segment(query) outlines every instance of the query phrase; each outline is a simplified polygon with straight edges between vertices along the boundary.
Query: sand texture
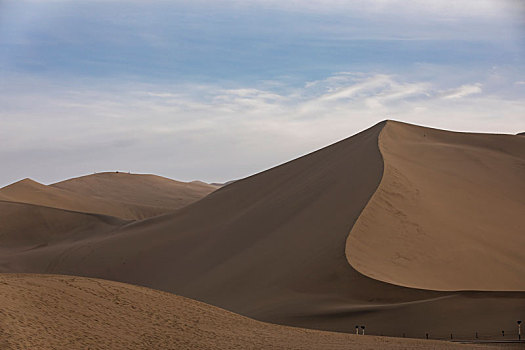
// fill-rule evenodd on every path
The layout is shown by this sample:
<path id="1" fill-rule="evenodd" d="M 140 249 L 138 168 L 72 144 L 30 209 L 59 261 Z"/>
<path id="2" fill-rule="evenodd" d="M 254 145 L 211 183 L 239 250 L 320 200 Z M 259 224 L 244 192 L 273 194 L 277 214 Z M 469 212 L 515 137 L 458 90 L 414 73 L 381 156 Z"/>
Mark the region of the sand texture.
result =
<path id="1" fill-rule="evenodd" d="M 218 349 L 401 349 L 488 349 L 484 346 L 464 345 L 428 340 L 400 339 L 370 336 L 363 336 L 308 330 L 264 323 L 240 316 L 216 307 L 171 294 L 131 285 L 97 279 L 51 275 L 5 275 L 0 275 L 0 347 L 5 350 L 18 349 L 164 349 Z"/>
<path id="2" fill-rule="evenodd" d="M 392 122 L 383 122 L 356 135 L 313 153 L 226 186 L 176 212 L 131 223 L 124 222 L 100 235 L 97 228 L 84 230 L 83 237 L 53 242 L 33 249 L 11 249 L 0 253 L 0 271 L 68 274 L 109 279 L 171 292 L 224 308 L 262 321 L 325 330 L 352 332 L 355 324 L 365 324 L 370 334 L 395 336 L 422 337 L 427 333 L 436 338 L 473 338 L 476 332 L 482 337 L 495 338 L 504 330 L 509 334 L 516 333 L 515 320 L 525 318 L 525 294 L 522 287 L 524 254 L 507 242 L 498 245 L 487 233 L 499 227 L 501 237 L 522 242 L 515 211 L 523 212 L 523 188 L 518 180 L 523 172 L 523 138 L 518 136 L 470 135 L 443 132 Z M 390 266 L 391 254 L 414 254 L 414 262 Z M 504 208 L 493 208 L 495 213 L 487 213 L 491 204 L 509 207 L 505 221 L 494 214 L 503 212 Z M 391 197 L 398 201 L 399 211 L 390 210 L 383 203 Z M 442 239 L 436 224 L 447 228 L 448 239 Z M 444 276 L 451 263 L 462 264 L 466 264 Z M 373 218 L 376 214 L 389 223 L 388 230 Z M 478 222 L 464 215 L 470 215 L 484 224 L 477 242 Z M 464 186 L 455 208 L 453 194 L 462 190 L 453 186 Z M 424 226 L 424 236 L 406 222 Z M 482 291 L 461 291 L 465 285 L 476 286 Z M 403 199 L 387 192 L 398 187 Z M 471 180 L 463 178 L 473 172 L 476 177 Z M 506 270 L 499 275 L 493 265 Z M 425 200 L 418 201 L 417 189 Z M 448 231 L 458 229 L 456 236 Z"/>

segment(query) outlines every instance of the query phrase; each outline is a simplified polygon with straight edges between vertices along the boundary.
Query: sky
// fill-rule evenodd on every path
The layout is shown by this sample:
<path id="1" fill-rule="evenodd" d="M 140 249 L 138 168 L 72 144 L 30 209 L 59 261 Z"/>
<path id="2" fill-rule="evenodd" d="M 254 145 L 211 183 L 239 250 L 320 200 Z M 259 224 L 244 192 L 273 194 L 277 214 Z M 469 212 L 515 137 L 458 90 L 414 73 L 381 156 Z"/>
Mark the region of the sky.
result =
<path id="1" fill-rule="evenodd" d="M 159 0 L 0 0 L 0 187 L 27 177 L 46 184 L 77 176 L 104 171 L 130 171 L 134 173 L 152 173 L 184 181 L 223 182 L 248 176 L 305 154 L 355 134 L 383 120 L 391 119 L 448 130 L 514 134 L 525 130 L 525 1 L 513 0 L 424 1 L 420 0 L 292 0 L 288 1 L 258 0 L 173 1 Z"/>

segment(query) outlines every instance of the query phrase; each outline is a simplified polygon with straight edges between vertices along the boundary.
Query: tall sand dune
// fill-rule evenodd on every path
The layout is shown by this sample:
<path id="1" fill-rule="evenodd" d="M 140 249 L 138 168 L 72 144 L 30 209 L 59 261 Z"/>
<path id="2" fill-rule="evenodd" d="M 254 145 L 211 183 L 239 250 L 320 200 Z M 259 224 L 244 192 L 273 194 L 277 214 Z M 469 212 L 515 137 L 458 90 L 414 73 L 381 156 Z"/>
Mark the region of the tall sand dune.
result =
<path id="1" fill-rule="evenodd" d="M 351 332 L 356 324 L 365 324 L 370 333 L 398 336 L 424 337 L 427 332 L 433 337 L 457 337 L 472 338 L 476 332 L 482 337 L 495 337 L 504 329 L 512 333 L 516 320 L 525 318 L 525 294 L 515 280 L 524 274 L 519 261 L 511 256 L 507 262 L 511 268 L 502 276 L 484 275 L 468 276 L 474 266 L 450 272 L 488 290 L 484 292 L 464 292 L 456 277 L 445 280 L 447 288 L 433 285 L 440 277 L 429 276 L 429 266 L 436 266 L 436 275 L 443 271 L 438 262 L 416 267 L 413 275 L 407 268 L 389 267 L 382 272 L 385 257 L 367 258 L 376 247 L 379 252 L 397 251 L 406 247 L 394 238 L 373 248 L 366 245 L 366 235 L 390 234 L 367 230 L 372 225 L 380 225 L 373 220 L 373 205 L 396 161 L 405 173 L 415 169 L 424 172 L 415 174 L 436 182 L 442 191 L 455 192 L 456 177 L 439 173 L 441 168 L 421 170 L 412 164 L 422 161 L 412 148 L 425 148 L 425 139 L 445 136 L 435 143 L 444 143 L 441 147 L 427 147 L 425 157 L 436 162 L 443 161 L 458 172 L 470 162 L 483 172 L 483 167 L 470 157 L 471 141 L 450 160 L 450 150 L 464 135 L 429 130 L 409 147 L 404 145 L 415 127 L 391 122 L 383 122 L 354 136 L 318 151 L 248 178 L 237 181 L 174 213 L 124 225 L 107 235 L 87 236 L 70 244 L 56 244 L 0 257 L 4 263 L 17 268 L 9 271 L 59 273 L 97 277 L 140 285 L 171 292 L 200 300 L 263 321 L 311 328 Z M 503 145 L 504 152 L 489 152 L 489 157 L 501 168 L 478 179 L 490 185 L 498 173 L 504 182 L 515 181 L 514 167 L 506 168 L 511 162 L 506 156 L 518 162 L 524 149 L 518 141 L 516 149 Z M 406 245 L 429 259 L 440 259 L 441 254 L 416 236 L 408 236 Z M 471 261 L 473 253 L 468 251 L 472 236 L 456 240 L 461 247 L 443 254 L 460 264 L 464 255 Z M 495 246 L 495 253 L 485 253 L 489 264 L 502 255 L 499 248 L 514 252 L 510 246 Z M 413 204 L 401 200 L 400 216 L 418 214 L 418 210 L 407 212 Z M 494 192 L 481 193 L 468 189 L 468 194 L 485 201 Z M 479 145 L 492 142 L 493 135 L 477 135 Z M 429 216 L 413 217 L 417 221 L 440 224 Z M 392 224 L 392 230 L 400 235 L 405 233 L 403 224 Z M 483 260 L 478 260 L 478 270 L 493 271 Z M 502 199 L 494 205 L 521 206 Z M 383 213 L 382 206 L 375 211 L 389 219 L 390 212 Z M 441 212 L 454 217 L 454 208 L 449 212 L 443 207 Z M 446 194 L 437 193 L 439 201 L 447 199 Z M 365 264 L 372 272 L 359 272 Z M 448 291 L 423 290 L 427 286 Z M 496 136 L 495 144 L 508 138 Z M 386 145 L 392 155 L 382 154 Z M 355 250 L 351 247 L 354 239 L 359 241 Z M 508 231 L 505 237 L 511 237 L 517 231 Z M 477 200 L 469 200 L 469 205 L 477 205 Z M 490 249 L 491 241 L 486 241 L 485 249 Z M 407 152 L 394 159 L 396 152 Z M 471 234 L 466 228 L 459 234 Z M 384 273 L 371 279 L 372 273 Z M 414 281 L 425 274 L 427 279 Z"/>
<path id="2" fill-rule="evenodd" d="M 390 283 L 411 287 L 438 290 L 506 290 L 525 291 L 525 172 L 525 138 L 508 135 L 496 135 L 457 133 L 392 122 L 388 122 L 378 139 L 385 166 L 381 183 L 353 228 L 347 242 L 347 255 L 352 266 L 365 275 Z"/>
<path id="3" fill-rule="evenodd" d="M 281 326 L 260 322 L 202 303 L 171 294 L 131 285 L 97 279 L 51 275 L 8 275 L 0 275 L 0 347 L 5 350 L 18 349 L 175 349 L 218 349 L 379 349 L 488 349 L 484 346 L 475 346 L 428 340 L 401 339 L 326 332 Z"/>

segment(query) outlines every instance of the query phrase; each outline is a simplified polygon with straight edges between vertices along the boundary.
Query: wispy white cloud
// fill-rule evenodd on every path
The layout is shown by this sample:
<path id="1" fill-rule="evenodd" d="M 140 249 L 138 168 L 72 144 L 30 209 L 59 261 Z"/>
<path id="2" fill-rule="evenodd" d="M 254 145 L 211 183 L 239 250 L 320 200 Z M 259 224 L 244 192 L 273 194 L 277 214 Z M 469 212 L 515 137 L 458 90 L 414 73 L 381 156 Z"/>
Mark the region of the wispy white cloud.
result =
<path id="1" fill-rule="evenodd" d="M 465 97 L 470 95 L 483 93 L 482 92 L 481 83 L 477 83 L 475 84 L 471 84 L 463 85 L 455 89 L 450 90 L 443 93 L 443 98 L 448 99 L 457 99 Z"/>
<path id="2" fill-rule="evenodd" d="M 464 131 L 503 132 L 514 133 L 525 130 L 525 96 L 519 95 L 512 99 L 505 91 L 485 93 L 481 82 L 462 83 L 457 86 L 440 86 L 431 81 L 414 80 L 400 75 L 353 73 L 342 73 L 298 86 L 267 85 L 226 88 L 214 84 L 164 85 L 101 82 L 84 86 L 72 84 L 61 87 L 46 81 L 19 77 L 0 92 L 0 138 L 2 145 L 0 152 L 0 164 L 9 164 L 10 172 L 3 172 L 0 184 L 39 173 L 42 181 L 50 181 L 87 172 L 120 168 L 135 171 L 152 172 L 186 180 L 197 179 L 220 181 L 246 176 L 349 136 L 385 119 L 395 119 L 430 126 Z"/>

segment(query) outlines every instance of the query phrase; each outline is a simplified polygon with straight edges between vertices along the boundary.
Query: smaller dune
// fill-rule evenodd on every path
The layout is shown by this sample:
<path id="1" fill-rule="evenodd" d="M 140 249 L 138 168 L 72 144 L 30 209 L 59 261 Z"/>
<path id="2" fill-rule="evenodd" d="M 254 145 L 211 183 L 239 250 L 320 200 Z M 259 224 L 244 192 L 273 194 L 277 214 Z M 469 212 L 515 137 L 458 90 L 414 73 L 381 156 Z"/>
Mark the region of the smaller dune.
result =
<path id="1" fill-rule="evenodd" d="M 90 278 L 53 275 L 27 275 L 1 274 L 0 279 L 0 349 L 18 349 L 179 349 L 325 349 L 488 349 L 483 347 L 428 340 L 400 339 L 318 331 L 275 325 L 257 321 L 199 302 L 171 294 L 132 285 Z"/>
<path id="2" fill-rule="evenodd" d="M 107 200 L 116 201 L 129 204 L 147 206 L 159 208 L 165 208 L 169 211 L 175 210 L 190 204 L 200 199 L 219 188 L 221 186 L 211 185 L 200 181 L 182 182 L 151 174 L 133 174 L 118 172 L 104 172 L 75 178 L 56 183 L 49 187 L 65 190 L 78 194 Z"/>
<path id="3" fill-rule="evenodd" d="M 1 200 L 12 202 L 29 204 L 46 207 L 86 213 L 107 215 L 117 217 L 124 219 L 136 219 L 154 212 L 159 212 L 148 208 L 143 208 L 126 205 L 120 203 L 78 194 L 69 191 L 56 188 L 42 184 L 30 179 L 24 179 L 0 189 Z"/>
<path id="4" fill-rule="evenodd" d="M 199 182 L 186 183 L 152 175 L 141 175 L 122 173 L 101 173 L 72 179 L 48 186 L 29 179 L 22 180 L 0 189 L 0 200 L 22 203 L 86 213 L 106 215 L 128 220 L 138 220 L 172 212 L 198 200 L 217 189 L 219 187 Z"/>

